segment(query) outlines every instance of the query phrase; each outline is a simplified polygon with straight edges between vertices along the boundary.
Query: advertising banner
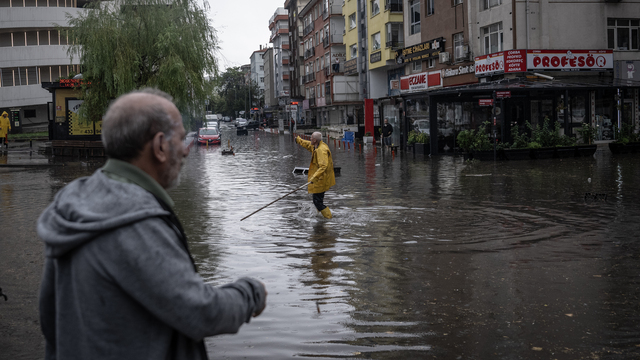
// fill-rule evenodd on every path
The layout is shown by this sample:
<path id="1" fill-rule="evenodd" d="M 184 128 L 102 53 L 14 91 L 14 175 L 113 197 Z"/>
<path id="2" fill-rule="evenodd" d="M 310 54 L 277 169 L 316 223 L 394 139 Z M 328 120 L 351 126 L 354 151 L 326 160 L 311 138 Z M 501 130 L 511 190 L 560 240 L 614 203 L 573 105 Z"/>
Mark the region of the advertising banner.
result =
<path id="1" fill-rule="evenodd" d="M 430 88 L 442 87 L 442 71 L 433 71 L 431 72 L 424 72 L 401 77 L 400 82 L 400 89 L 401 93 L 408 93 L 420 91 L 424 91 Z"/>
<path id="2" fill-rule="evenodd" d="M 527 67 L 529 71 L 600 71 L 613 69 L 613 50 L 529 50 L 527 53 Z"/>

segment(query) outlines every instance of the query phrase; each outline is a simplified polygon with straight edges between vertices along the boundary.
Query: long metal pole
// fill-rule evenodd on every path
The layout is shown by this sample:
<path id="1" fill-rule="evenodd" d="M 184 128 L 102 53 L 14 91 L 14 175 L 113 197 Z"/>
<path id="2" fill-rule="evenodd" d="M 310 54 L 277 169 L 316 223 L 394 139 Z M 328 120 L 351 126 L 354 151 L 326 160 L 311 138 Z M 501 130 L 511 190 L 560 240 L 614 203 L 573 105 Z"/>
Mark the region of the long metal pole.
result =
<path id="1" fill-rule="evenodd" d="M 307 183 L 299 187 L 283 196 L 279 198 L 264 206 L 250 214 L 241 219 L 240 221 L 242 221 L 247 218 L 262 210 L 267 207 L 280 200 L 281 200 L 289 195 L 290 195 L 299 190 L 310 184 L 312 182 L 307 182 Z"/>

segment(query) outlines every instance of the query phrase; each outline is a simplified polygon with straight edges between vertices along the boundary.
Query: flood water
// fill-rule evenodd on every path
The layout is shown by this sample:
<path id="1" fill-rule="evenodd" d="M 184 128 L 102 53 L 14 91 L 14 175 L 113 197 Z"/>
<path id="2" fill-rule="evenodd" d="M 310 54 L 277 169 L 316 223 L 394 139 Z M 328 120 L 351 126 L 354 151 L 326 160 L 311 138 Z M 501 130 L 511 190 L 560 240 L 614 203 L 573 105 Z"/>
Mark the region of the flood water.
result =
<path id="1" fill-rule="evenodd" d="M 265 313 L 243 326 L 238 334 L 208 338 L 207 345 L 211 359 L 326 359 L 339 358 L 378 359 L 637 359 L 640 355 L 640 154 L 614 157 L 607 151 L 598 151 L 594 158 L 469 163 L 453 156 L 427 157 L 376 152 L 370 147 L 360 150 L 338 148 L 329 140 L 335 166 L 341 168 L 335 187 L 326 193 L 325 201 L 335 216 L 330 221 L 318 217 L 306 190 L 298 191 L 245 220 L 240 219 L 306 182 L 306 176 L 293 174 L 294 167 L 309 167 L 310 153 L 293 142 L 292 137 L 256 131 L 237 137 L 233 127 L 223 128 L 223 146 L 194 148 L 186 161 L 180 186 L 171 192 L 203 278 L 217 286 L 244 276 L 256 277 L 265 283 L 269 293 Z M 34 219 L 52 199 L 56 191 L 74 178 L 92 173 L 100 164 L 74 160 L 62 166 L 0 169 L 1 204 L 4 211 L 0 220 L 16 225 L 2 232 L 10 236 L 33 236 Z M 229 140 L 236 156 L 221 155 Z"/>

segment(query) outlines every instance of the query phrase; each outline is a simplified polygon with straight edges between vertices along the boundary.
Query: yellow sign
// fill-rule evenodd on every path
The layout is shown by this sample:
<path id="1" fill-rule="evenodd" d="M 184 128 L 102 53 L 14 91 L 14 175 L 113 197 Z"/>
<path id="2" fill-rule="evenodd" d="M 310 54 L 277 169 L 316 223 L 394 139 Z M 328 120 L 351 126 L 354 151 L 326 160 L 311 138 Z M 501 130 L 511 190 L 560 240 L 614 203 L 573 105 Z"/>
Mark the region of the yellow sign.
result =
<path id="1" fill-rule="evenodd" d="M 92 122 L 81 121 L 78 113 L 81 105 L 84 102 L 81 100 L 68 100 L 68 108 L 69 130 L 69 135 L 94 135 L 94 127 Z"/>

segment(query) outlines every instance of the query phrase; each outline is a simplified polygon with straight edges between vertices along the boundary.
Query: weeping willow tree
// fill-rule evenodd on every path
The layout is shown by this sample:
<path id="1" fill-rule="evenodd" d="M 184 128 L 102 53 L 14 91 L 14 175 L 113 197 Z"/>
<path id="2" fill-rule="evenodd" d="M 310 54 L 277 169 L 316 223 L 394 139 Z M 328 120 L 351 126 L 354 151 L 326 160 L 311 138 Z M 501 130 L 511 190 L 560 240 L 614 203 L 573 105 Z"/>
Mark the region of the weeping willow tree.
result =
<path id="1" fill-rule="evenodd" d="M 84 101 L 81 116 L 88 120 L 99 120 L 110 102 L 118 96 L 140 87 L 155 87 L 170 94 L 185 118 L 202 113 L 205 101 L 211 94 L 211 87 L 206 79 L 207 75 L 216 76 L 218 71 L 215 55 L 218 49 L 216 33 L 206 15 L 206 8 L 200 8 L 194 0 L 117 0 L 92 2 L 88 10 L 79 16 L 69 18 L 70 38 L 75 40 L 68 50 L 70 57 L 79 56 L 84 82 L 81 90 Z"/>

